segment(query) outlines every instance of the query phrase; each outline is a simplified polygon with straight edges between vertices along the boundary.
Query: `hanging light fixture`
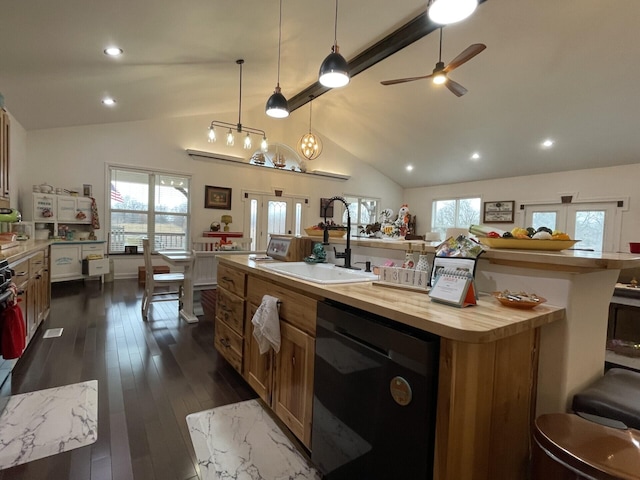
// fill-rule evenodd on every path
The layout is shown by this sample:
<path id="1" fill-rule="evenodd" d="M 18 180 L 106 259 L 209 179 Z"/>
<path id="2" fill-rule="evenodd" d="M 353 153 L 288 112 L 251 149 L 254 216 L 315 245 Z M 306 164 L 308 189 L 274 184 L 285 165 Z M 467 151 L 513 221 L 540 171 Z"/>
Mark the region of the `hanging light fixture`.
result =
<path id="1" fill-rule="evenodd" d="M 310 104 L 309 123 L 309 132 L 301 137 L 298 143 L 297 148 L 299 153 L 309 160 L 313 160 L 322 154 L 322 143 L 320 137 L 313 134 L 311 130 L 312 114 L 312 106 L 313 96 L 310 96 L 309 106 Z"/>
<path id="2" fill-rule="evenodd" d="M 229 129 L 225 137 L 227 146 L 234 146 L 235 142 L 235 136 L 233 130 L 234 129 L 239 133 L 247 133 L 243 143 L 244 149 L 251 149 L 252 146 L 251 135 L 259 135 L 262 137 L 261 144 L 261 150 L 266 152 L 268 148 L 268 144 L 266 134 L 263 130 L 253 128 L 242 125 L 241 120 L 242 90 L 242 74 L 244 59 L 239 59 L 235 62 L 240 66 L 239 81 L 239 100 L 238 123 L 234 124 L 215 120 L 211 122 L 208 132 L 208 142 L 212 143 L 217 141 L 217 137 L 215 129 L 217 127 Z"/>
<path id="3" fill-rule="evenodd" d="M 324 86 L 330 88 L 335 88 L 342 87 L 348 84 L 350 80 L 348 63 L 339 52 L 339 48 L 337 44 L 337 30 L 338 8 L 338 0 L 336 1 L 334 32 L 334 43 L 332 47 L 332 52 L 325 59 L 320 67 L 319 76 L 319 82 Z"/>
<path id="4" fill-rule="evenodd" d="M 282 95 L 279 83 L 280 71 L 281 43 L 282 21 L 282 0 L 280 0 L 279 32 L 278 47 L 277 83 L 274 92 L 268 100 L 266 104 L 266 114 L 271 117 L 276 118 L 285 118 L 289 116 L 289 109 L 287 99 Z"/>
<path id="5" fill-rule="evenodd" d="M 474 12 L 478 5 L 478 0 L 429 0 L 428 5 L 428 17 L 434 22 L 445 25 L 458 22 L 467 18 Z"/>

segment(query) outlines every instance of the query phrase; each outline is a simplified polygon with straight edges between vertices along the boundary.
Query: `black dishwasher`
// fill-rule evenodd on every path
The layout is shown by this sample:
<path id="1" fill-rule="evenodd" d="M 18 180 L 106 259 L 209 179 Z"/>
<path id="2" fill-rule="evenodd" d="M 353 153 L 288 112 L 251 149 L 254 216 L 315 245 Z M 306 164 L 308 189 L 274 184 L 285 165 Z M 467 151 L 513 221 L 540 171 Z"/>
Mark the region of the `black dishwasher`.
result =
<path id="1" fill-rule="evenodd" d="M 326 301 L 318 304 L 314 385 L 313 420 L 311 458 L 326 480 L 353 480 L 432 479 L 433 463 L 439 348 L 439 337 L 342 304 Z"/>

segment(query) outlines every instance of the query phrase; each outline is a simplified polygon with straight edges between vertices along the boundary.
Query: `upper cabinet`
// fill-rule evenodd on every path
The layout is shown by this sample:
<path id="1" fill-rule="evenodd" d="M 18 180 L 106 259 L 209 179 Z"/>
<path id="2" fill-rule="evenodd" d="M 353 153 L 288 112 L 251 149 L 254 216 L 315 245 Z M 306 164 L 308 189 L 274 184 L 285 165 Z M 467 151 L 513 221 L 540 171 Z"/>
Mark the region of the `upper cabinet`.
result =
<path id="1" fill-rule="evenodd" d="M 0 198 L 9 199 L 9 134 L 10 122 L 8 113 L 4 109 L 0 109 Z"/>
<path id="2" fill-rule="evenodd" d="M 87 197 L 78 197 L 52 194 L 36 193 L 32 193 L 29 204 L 23 213 L 30 216 L 28 219 L 36 222 L 80 224 L 90 224 L 92 217 L 92 199 Z"/>

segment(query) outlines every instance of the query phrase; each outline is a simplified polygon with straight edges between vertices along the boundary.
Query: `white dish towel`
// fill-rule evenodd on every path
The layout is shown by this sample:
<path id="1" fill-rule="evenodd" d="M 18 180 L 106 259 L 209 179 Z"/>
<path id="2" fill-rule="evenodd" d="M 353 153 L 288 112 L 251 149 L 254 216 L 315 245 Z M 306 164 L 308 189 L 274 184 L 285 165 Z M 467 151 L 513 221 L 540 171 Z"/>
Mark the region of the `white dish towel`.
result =
<path id="1" fill-rule="evenodd" d="M 252 324 L 254 325 L 253 334 L 258 343 L 260 354 L 265 354 L 271 346 L 277 354 L 280 350 L 281 340 L 278 310 L 279 299 L 269 295 L 264 295 L 261 302 L 252 319 Z"/>

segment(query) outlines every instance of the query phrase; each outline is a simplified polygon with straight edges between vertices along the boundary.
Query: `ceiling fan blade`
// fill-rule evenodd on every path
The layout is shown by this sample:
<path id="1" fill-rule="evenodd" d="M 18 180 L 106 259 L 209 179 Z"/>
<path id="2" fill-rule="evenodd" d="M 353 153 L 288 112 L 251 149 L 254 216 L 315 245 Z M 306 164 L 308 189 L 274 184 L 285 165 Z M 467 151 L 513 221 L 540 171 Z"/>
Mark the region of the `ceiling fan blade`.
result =
<path id="1" fill-rule="evenodd" d="M 467 93 L 468 91 L 467 89 L 458 83 L 450 79 L 446 79 L 448 80 L 445 83 L 446 87 L 453 93 L 458 97 L 460 97 Z"/>
<path id="2" fill-rule="evenodd" d="M 473 44 L 466 49 L 451 61 L 445 68 L 445 72 L 449 72 L 465 63 L 486 49 L 486 45 L 482 44 Z"/>
<path id="3" fill-rule="evenodd" d="M 425 79 L 430 78 L 434 75 L 432 74 L 428 74 L 430 75 L 423 76 L 406 78 L 391 80 L 381 81 L 380 83 L 383 85 L 392 85 L 396 84 L 409 82 L 417 80 Z"/>

